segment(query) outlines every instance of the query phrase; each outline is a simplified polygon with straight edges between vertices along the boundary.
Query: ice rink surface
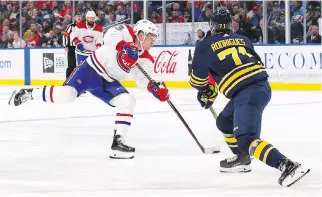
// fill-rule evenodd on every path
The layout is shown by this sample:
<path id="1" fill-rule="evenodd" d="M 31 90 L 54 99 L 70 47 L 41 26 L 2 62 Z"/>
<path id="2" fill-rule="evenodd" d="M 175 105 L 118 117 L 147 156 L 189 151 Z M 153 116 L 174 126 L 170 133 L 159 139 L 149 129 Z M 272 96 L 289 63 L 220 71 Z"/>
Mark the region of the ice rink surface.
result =
<path id="1" fill-rule="evenodd" d="M 167 103 L 160 103 L 149 94 L 136 89 L 129 89 L 138 100 L 127 142 L 136 147 L 136 157 L 131 160 L 110 160 L 109 156 L 113 133 L 115 109 L 88 94 L 77 99 L 74 104 L 60 105 L 31 101 L 19 107 L 8 106 L 7 102 L 14 87 L 0 87 L 0 197 L 7 197 L 104 197 L 128 197 L 137 196 L 141 197 L 170 196 L 190 197 L 217 196 L 321 196 L 322 152 L 321 124 L 322 120 L 321 107 L 321 92 L 288 92 L 274 91 L 269 105 L 263 114 L 262 138 L 270 142 L 289 158 L 300 162 L 305 166 L 311 168 L 311 172 L 293 187 L 287 188 L 280 186 L 277 182 L 280 172 L 256 160 L 252 162 L 253 172 L 244 174 L 224 174 L 219 172 L 219 161 L 232 155 L 216 126 L 210 111 L 202 109 L 196 99 L 196 90 L 190 90 L 171 89 L 171 100 L 182 114 L 198 138 L 205 147 L 221 145 L 221 153 L 212 155 L 203 155 L 188 132 Z M 219 114 L 227 100 L 220 96 L 213 106 Z"/>

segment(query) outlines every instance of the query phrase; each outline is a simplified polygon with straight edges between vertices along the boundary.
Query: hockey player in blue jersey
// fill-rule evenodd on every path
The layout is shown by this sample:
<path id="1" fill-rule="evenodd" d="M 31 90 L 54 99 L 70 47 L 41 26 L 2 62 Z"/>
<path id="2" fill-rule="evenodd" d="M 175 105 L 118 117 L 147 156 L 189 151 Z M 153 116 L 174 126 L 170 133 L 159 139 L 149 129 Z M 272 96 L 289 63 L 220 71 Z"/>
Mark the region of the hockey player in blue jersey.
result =
<path id="1" fill-rule="evenodd" d="M 251 156 L 270 166 L 280 170 L 282 174 L 278 181 L 280 185 L 286 186 L 290 186 L 310 171 L 299 164 L 290 160 L 281 153 L 270 143 L 260 138 L 261 130 L 262 113 L 269 102 L 271 97 L 271 89 L 267 79 L 268 75 L 265 70 L 260 58 L 254 50 L 253 46 L 248 38 L 235 34 L 230 31 L 231 23 L 231 19 L 229 11 L 225 9 L 218 9 L 214 14 L 210 22 L 211 34 L 201 42 L 197 44 L 192 64 L 192 72 L 190 78 L 190 84 L 198 90 L 197 98 L 202 107 L 209 108 L 217 97 L 218 91 L 230 100 L 218 117 L 216 121 L 217 127 L 223 134 L 226 142 L 235 156 L 224 160 L 220 162 L 220 172 L 247 172 L 251 171 Z M 208 72 L 214 78 L 217 84 L 211 86 L 208 82 Z"/>

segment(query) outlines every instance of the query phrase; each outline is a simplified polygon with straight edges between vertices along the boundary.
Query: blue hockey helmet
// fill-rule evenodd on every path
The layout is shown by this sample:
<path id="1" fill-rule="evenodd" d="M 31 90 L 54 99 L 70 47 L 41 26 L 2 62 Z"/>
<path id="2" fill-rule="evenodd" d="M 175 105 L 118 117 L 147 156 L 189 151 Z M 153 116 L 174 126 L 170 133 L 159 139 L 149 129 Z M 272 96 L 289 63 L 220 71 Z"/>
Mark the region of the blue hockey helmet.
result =
<path id="1" fill-rule="evenodd" d="M 231 25 L 232 21 L 231 16 L 228 9 L 220 8 L 214 12 L 212 17 L 209 22 L 210 28 L 212 34 L 223 31 L 226 31 L 231 29 Z"/>

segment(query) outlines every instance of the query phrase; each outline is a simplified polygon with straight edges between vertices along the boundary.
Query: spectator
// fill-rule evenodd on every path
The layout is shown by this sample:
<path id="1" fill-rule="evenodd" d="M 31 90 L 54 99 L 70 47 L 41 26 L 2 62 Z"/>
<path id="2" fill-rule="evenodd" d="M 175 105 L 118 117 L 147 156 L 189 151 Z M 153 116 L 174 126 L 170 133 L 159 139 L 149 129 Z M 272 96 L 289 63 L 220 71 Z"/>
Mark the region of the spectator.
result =
<path id="1" fill-rule="evenodd" d="M 125 14 L 126 18 L 130 18 L 132 17 L 131 14 L 131 5 L 129 2 L 127 5 L 126 3 L 125 10 Z M 141 19 L 140 15 L 136 12 L 134 10 L 133 22 L 135 23 Z M 130 22 L 131 21 L 127 22 L 130 23 Z"/>
<path id="2" fill-rule="evenodd" d="M 31 22 L 30 27 L 25 33 L 24 32 L 23 39 L 28 42 L 28 40 L 32 37 L 31 34 L 31 33 L 36 31 L 37 29 L 36 23 L 32 23 Z"/>
<path id="3" fill-rule="evenodd" d="M 40 38 L 38 43 L 38 47 L 47 47 L 48 37 L 47 38 L 46 33 L 44 29 L 41 29 L 39 32 L 39 38 Z"/>
<path id="4" fill-rule="evenodd" d="M 296 1 L 293 9 L 293 17 L 300 15 L 300 16 L 304 17 L 305 11 L 305 10 L 302 5 L 302 1 Z"/>
<path id="5" fill-rule="evenodd" d="M 178 3 L 173 3 L 172 6 L 172 10 L 177 10 L 179 12 L 179 16 L 183 16 L 183 14 L 180 10 L 180 4 Z"/>
<path id="6" fill-rule="evenodd" d="M 10 14 L 9 19 L 17 19 L 17 17 L 19 13 L 18 8 L 17 10 L 17 6 L 12 6 L 12 12 Z"/>
<path id="7" fill-rule="evenodd" d="M 241 10 L 240 14 L 236 16 L 235 14 L 235 20 L 236 18 L 239 22 L 239 28 L 241 35 L 245 36 L 249 38 L 251 38 L 252 35 L 251 30 L 251 25 L 248 21 L 246 17 L 246 14 L 245 10 Z"/>
<path id="8" fill-rule="evenodd" d="M 284 11 L 281 11 L 277 17 L 275 19 L 270 22 L 270 26 L 267 28 L 272 29 L 273 32 L 276 32 L 274 33 L 275 37 L 275 40 L 279 43 L 285 43 L 285 15 Z"/>
<path id="9" fill-rule="evenodd" d="M 40 39 L 40 38 L 37 31 L 32 31 L 30 35 L 30 38 L 26 44 L 26 47 L 30 48 L 34 48 L 38 47 L 38 43 Z"/>
<path id="10" fill-rule="evenodd" d="M 5 1 L 1 1 L 0 8 L 0 13 L 3 13 L 7 11 L 7 2 Z"/>
<path id="11" fill-rule="evenodd" d="M 197 31 L 198 41 L 197 39 L 196 44 L 202 41 L 205 37 L 205 32 L 200 29 Z"/>
<path id="12" fill-rule="evenodd" d="M 9 25 L 5 24 L 6 25 L 3 25 L 2 35 L 7 35 L 11 32 L 9 28 Z"/>
<path id="13" fill-rule="evenodd" d="M 272 12 L 271 11 L 268 15 L 268 20 L 267 20 L 268 22 L 269 27 L 271 22 L 271 21 L 275 21 L 278 16 L 279 16 L 280 12 L 280 6 L 278 2 L 274 2 Z"/>
<path id="14" fill-rule="evenodd" d="M 14 34 L 14 39 L 12 43 L 12 48 L 24 48 L 26 44 L 24 40 L 20 38 L 18 33 L 16 31 Z"/>
<path id="15" fill-rule="evenodd" d="M 49 32 L 51 28 L 49 22 L 49 20 L 44 20 L 43 23 L 41 30 L 42 28 L 44 32 L 47 33 Z"/>
<path id="16" fill-rule="evenodd" d="M 126 18 L 125 13 L 124 7 L 120 5 L 117 6 L 116 20 L 118 21 L 122 20 Z"/>
<path id="17" fill-rule="evenodd" d="M 232 21 L 232 31 L 237 34 L 241 34 L 240 35 L 243 33 L 239 30 L 239 23 L 236 21 Z"/>
<path id="18" fill-rule="evenodd" d="M 196 2 L 195 0 L 194 5 L 196 7 L 192 8 L 192 0 L 188 0 L 186 4 L 186 6 L 184 10 L 186 10 L 190 12 L 191 14 L 192 10 L 193 9 L 194 9 L 194 13 L 195 21 L 197 21 L 197 19 L 201 16 L 201 12 L 199 8 L 197 7 L 200 6 L 200 5 L 197 0 Z M 211 6 L 211 4 L 212 3 L 208 2 L 205 4 Z"/>
<path id="19" fill-rule="evenodd" d="M 231 12 L 232 16 L 234 16 L 239 13 L 239 5 L 237 4 L 236 3 L 233 7 L 232 14 Z"/>
<path id="20" fill-rule="evenodd" d="M 48 40 L 46 46 L 49 47 L 56 47 L 57 41 L 56 35 L 54 29 L 51 29 L 49 32 Z"/>
<path id="21" fill-rule="evenodd" d="M 30 26 L 29 23 L 26 22 L 26 18 L 25 17 L 21 17 L 21 21 L 20 21 L 22 24 L 22 32 L 24 32 L 28 30 Z"/>
<path id="22" fill-rule="evenodd" d="M 182 15 L 181 18 L 179 14 L 180 14 L 178 10 L 172 10 L 172 16 L 169 16 L 168 18 L 168 22 L 173 23 L 182 23 L 184 18 Z"/>
<path id="23" fill-rule="evenodd" d="M 3 34 L 1 37 L 0 44 L 0 48 L 8 48 L 8 46 L 7 35 Z"/>
<path id="24" fill-rule="evenodd" d="M 312 25 L 312 33 L 311 33 L 312 35 L 307 37 L 307 43 L 321 43 L 321 35 L 319 35 L 319 29 L 317 25 Z"/>
<path id="25" fill-rule="evenodd" d="M 162 23 L 162 16 L 160 16 L 156 10 L 153 10 L 150 18 L 149 19 L 151 22 L 156 23 Z"/>
<path id="26" fill-rule="evenodd" d="M 7 36 L 8 48 L 13 48 L 12 45 L 12 44 L 14 40 L 14 32 L 10 31 Z"/>
<path id="27" fill-rule="evenodd" d="M 189 10 L 185 10 L 184 12 L 184 16 L 183 21 L 184 23 L 188 22 L 192 22 L 192 18 L 191 14 Z"/>
<path id="28" fill-rule="evenodd" d="M 63 42 L 62 38 L 63 40 L 62 35 L 63 37 L 62 31 L 62 27 L 60 25 L 56 25 L 55 28 L 55 34 L 56 40 L 55 47 L 62 47 Z"/>
<path id="29" fill-rule="evenodd" d="M 116 16 L 114 12 L 111 12 L 108 14 L 107 23 L 105 24 L 109 25 L 114 24 L 116 21 Z"/>
<path id="30" fill-rule="evenodd" d="M 97 19 L 95 23 L 103 27 L 108 23 L 109 23 L 109 22 L 105 16 L 105 13 L 102 11 L 98 11 L 98 16 L 97 14 L 98 18 L 98 21 Z"/>
<path id="31" fill-rule="evenodd" d="M 212 7 L 209 3 L 206 7 L 205 11 L 203 12 L 202 13 L 199 18 L 198 21 L 199 22 L 209 22 L 211 17 L 212 17 L 213 11 L 212 12 Z"/>
<path id="32" fill-rule="evenodd" d="M 303 26 L 302 22 L 303 18 L 301 15 L 297 15 L 294 17 L 293 18 L 291 26 L 291 39 L 293 43 L 299 43 L 303 42 Z"/>

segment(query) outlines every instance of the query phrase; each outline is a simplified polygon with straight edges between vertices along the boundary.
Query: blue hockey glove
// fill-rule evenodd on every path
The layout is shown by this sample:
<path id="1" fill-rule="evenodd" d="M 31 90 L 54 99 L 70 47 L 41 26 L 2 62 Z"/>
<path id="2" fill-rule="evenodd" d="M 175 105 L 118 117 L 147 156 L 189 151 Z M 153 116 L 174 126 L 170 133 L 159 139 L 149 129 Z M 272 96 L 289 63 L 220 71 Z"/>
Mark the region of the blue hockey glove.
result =
<path id="1" fill-rule="evenodd" d="M 139 55 L 138 56 L 139 51 L 138 47 L 133 43 L 132 42 L 128 42 L 124 44 L 123 49 L 129 58 L 130 58 L 135 61 L 137 60 Z"/>
<path id="2" fill-rule="evenodd" d="M 82 51 L 84 51 L 85 50 L 83 44 L 81 42 L 77 42 L 76 45 L 77 50 Z"/>
<path id="3" fill-rule="evenodd" d="M 212 105 L 218 94 L 218 88 L 216 84 L 212 85 L 209 84 L 207 89 L 202 91 L 199 91 L 197 95 L 197 98 L 202 107 L 205 107 L 203 108 L 208 109 Z"/>

